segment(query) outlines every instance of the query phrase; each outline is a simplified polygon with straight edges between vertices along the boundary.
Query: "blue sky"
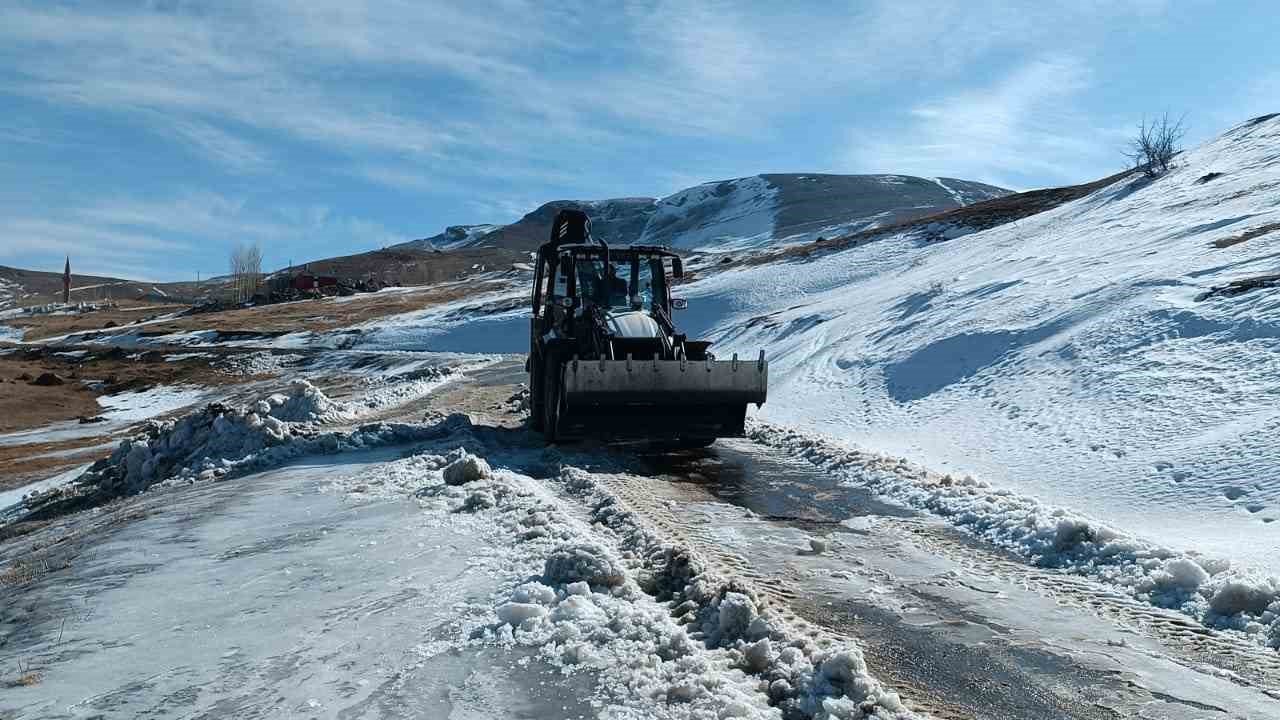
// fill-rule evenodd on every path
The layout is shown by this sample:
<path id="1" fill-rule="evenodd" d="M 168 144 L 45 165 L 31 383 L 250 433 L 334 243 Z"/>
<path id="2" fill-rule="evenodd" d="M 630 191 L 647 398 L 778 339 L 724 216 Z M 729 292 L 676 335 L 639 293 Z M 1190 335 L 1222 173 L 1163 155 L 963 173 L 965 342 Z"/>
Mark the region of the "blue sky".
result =
<path id="1" fill-rule="evenodd" d="M 77 271 L 170 281 L 226 271 L 228 249 L 237 242 L 260 242 L 268 266 L 365 250 L 436 233 L 452 223 L 509 222 L 548 199 L 662 195 L 699 182 L 764 172 L 888 172 L 974 179 L 1019 189 L 1092 180 L 1120 169 L 1125 136 L 1144 114 L 1185 111 L 1192 144 L 1259 113 L 1280 111 L 1280 10 L 1271 2 L 988 2 L 718 3 L 606 2 L 275 0 L 200 3 L 171 1 L 79 3 L 0 1 L 0 264 L 57 270 L 68 252 Z"/>

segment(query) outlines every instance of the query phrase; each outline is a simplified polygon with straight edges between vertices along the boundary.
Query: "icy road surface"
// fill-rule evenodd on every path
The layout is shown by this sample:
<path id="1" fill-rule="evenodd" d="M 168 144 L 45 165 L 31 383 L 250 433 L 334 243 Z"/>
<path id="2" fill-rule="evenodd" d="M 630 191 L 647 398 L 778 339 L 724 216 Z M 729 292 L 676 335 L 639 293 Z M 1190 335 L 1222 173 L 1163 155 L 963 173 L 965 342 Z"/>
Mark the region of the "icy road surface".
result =
<path id="1" fill-rule="evenodd" d="M 110 717 L 125 718 L 170 714 L 184 717 L 527 718 L 594 716 L 578 699 L 577 680 L 549 682 L 548 669 L 522 652 L 482 648 L 459 650 L 452 641 L 471 620 L 471 604 L 487 609 L 496 578 L 475 562 L 477 555 L 492 552 L 478 517 L 431 517 L 403 499 L 373 499 L 353 504 L 323 487 L 336 479 L 354 476 L 396 458 L 400 451 L 392 450 L 310 461 L 231 482 L 202 485 L 147 496 L 106 518 L 77 518 L 68 530 L 87 533 L 84 547 L 69 568 L 21 588 L 5 588 L 0 655 L 7 670 L 28 662 L 42 675 L 39 684 L 0 692 L 0 718 Z"/>
<path id="2" fill-rule="evenodd" d="M 752 718 L 847 717 L 866 693 L 880 701 L 878 717 L 1168 719 L 1280 717 L 1280 657 L 1241 633 L 1215 631 L 1087 577 L 1037 567 L 967 536 L 936 516 L 885 499 L 800 455 L 751 440 L 722 441 L 706 451 L 650 455 L 585 445 L 548 449 L 523 429 L 509 402 L 520 367 L 508 360 L 439 388 L 428 398 L 431 409 L 466 409 L 478 420 L 428 441 L 314 459 L 221 481 L 160 488 L 94 512 L 68 516 L 0 547 L 0 567 L 10 570 L 0 624 L 0 718 L 131 717 L 161 714 L 198 717 L 489 718 L 718 718 L 724 709 Z M 677 598 L 663 590 L 686 563 L 700 572 Z M 14 685 L 19 667 L 37 674 L 30 685 Z M 34 567 L 13 565 L 24 551 L 41 560 Z"/>

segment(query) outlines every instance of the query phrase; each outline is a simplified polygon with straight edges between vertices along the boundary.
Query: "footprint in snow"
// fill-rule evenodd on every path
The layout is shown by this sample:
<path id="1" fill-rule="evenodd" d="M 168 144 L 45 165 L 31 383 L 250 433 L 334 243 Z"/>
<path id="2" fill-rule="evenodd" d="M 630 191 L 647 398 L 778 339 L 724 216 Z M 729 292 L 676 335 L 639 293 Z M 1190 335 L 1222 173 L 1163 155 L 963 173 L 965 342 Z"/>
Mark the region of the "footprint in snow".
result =
<path id="1" fill-rule="evenodd" d="M 1222 489 L 1223 495 L 1229 500 L 1234 501 L 1248 494 L 1248 490 L 1237 486 L 1228 486 Z"/>

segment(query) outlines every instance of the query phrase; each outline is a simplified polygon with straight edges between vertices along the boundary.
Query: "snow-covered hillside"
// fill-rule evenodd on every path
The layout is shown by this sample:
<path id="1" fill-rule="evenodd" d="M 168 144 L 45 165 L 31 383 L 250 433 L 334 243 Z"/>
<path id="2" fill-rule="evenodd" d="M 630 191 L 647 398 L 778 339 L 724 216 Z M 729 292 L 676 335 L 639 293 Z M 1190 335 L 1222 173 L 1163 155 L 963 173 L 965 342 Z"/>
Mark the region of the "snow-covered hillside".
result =
<path id="1" fill-rule="evenodd" d="M 408 248 L 424 250 L 441 250 L 471 247 L 480 243 L 484 236 L 502 227 L 501 225 L 486 224 L 472 225 L 449 226 L 441 233 L 432 237 L 415 240 L 397 245 L 398 248 Z"/>
<path id="2" fill-rule="evenodd" d="M 682 248 L 725 252 L 775 243 L 798 243 L 821 237 L 830 238 L 937 213 L 1009 194 L 1007 190 L 969 181 L 892 175 L 769 174 L 699 185 L 661 199 L 645 229 L 644 242 Z"/>
<path id="3" fill-rule="evenodd" d="M 421 249 L 451 249 L 488 246 L 530 250 L 545 241 L 556 211 L 569 207 L 585 209 L 592 218 L 592 234 L 611 243 L 625 244 L 641 242 L 690 249 L 730 251 L 777 242 L 791 243 L 845 234 L 960 207 L 1009 194 L 1007 190 L 966 180 L 888 175 L 766 174 L 700 184 L 661 198 L 621 198 L 587 201 L 556 201 L 544 204 L 511 225 L 480 225 L 452 226 L 439 235 L 397 246 Z"/>
<path id="4" fill-rule="evenodd" d="M 778 189 L 761 176 L 709 183 L 686 189 L 660 200 L 645 229 L 642 241 L 649 244 L 660 244 L 689 248 L 716 246 L 725 247 L 744 244 L 763 244 L 772 239 L 778 204 Z"/>
<path id="5" fill-rule="evenodd" d="M 730 314 L 714 331 L 722 350 L 753 354 L 763 346 L 772 360 L 770 400 L 761 413 L 766 419 L 820 431 L 831 438 L 914 459 L 937 472 L 972 473 L 992 486 L 1081 514 L 1162 545 L 1280 573 L 1280 343 L 1280 291 L 1265 279 L 1250 291 L 1214 291 L 1230 283 L 1280 272 L 1280 116 L 1255 119 L 1180 157 L 1175 170 L 1153 181 L 1134 175 L 1070 203 L 1019 221 L 943 243 L 926 243 L 914 231 L 808 259 L 728 271 L 685 287 L 684 294 L 711 315 Z M 999 516 L 1000 498 L 991 499 L 991 517 Z"/>

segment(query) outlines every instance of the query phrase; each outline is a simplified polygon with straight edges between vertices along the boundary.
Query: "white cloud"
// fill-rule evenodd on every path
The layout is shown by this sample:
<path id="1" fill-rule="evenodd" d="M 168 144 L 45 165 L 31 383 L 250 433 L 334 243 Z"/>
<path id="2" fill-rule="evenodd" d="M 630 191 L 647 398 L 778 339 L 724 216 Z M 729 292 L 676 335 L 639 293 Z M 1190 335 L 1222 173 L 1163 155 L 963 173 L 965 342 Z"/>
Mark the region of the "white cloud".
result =
<path id="1" fill-rule="evenodd" d="M 14 72 L 8 90 L 44 100 L 140 114 L 156 128 L 238 173 L 262 169 L 269 153 L 226 123 L 274 133 L 339 154 L 413 155 L 446 164 L 473 150 L 545 161 L 544 147 L 570 139 L 597 147 L 636 146 L 635 134 L 761 138 L 769 135 L 774 119 L 801 112 L 805 104 L 832 92 L 849 93 L 924 77 L 961 74 L 994 49 L 1028 49 L 1080 41 L 1105 22 L 1146 9 L 1100 2 L 1010 8 L 1003 2 L 941 3 L 872 2 L 853 10 L 756 6 L 722 2 L 692 4 L 633 0 L 611 15 L 590 4 L 546 4 L 509 0 L 468 3 L 334 0 L 268 0 L 248 6 L 151 6 L 145 10 L 27 5 L 0 10 L 0 35 Z M 445 89 L 423 97 L 418 82 Z"/>
<path id="2" fill-rule="evenodd" d="M 268 150 L 260 145 L 236 136 L 211 124 L 197 120 L 185 120 L 169 118 L 157 121 L 156 126 L 167 127 L 179 138 L 216 163 L 238 172 L 254 172 L 264 170 L 269 163 L 270 154 Z"/>
<path id="3" fill-rule="evenodd" d="M 874 0 L 849 7 L 627 0 L 605 13 L 596 3 L 519 0 L 263 0 L 253 3 L 62 3 L 50 0 L 0 5 L 0 92 L 74 120 L 57 128 L 59 142 L 98 143 L 98 118 L 123 119 L 255 183 L 256 197 L 287 196 L 293 207 L 255 207 L 234 198 L 243 188 L 224 184 L 221 193 L 184 190 L 158 198 L 112 196 L 78 185 L 49 213 L 57 222 L 131 237 L 256 238 L 282 246 L 310 234 L 339 242 L 382 244 L 400 235 L 352 209 L 306 205 L 311 188 L 333 191 L 350 177 L 412 195 L 457 199 L 458 216 L 444 222 L 511 220 L 555 197 L 591 198 L 621 192 L 659 193 L 715 178 L 725 167 L 752 173 L 816 153 L 817 137 L 791 134 L 812 114 L 854 118 L 848 148 L 835 148 L 846 169 L 955 175 L 1017 185 L 1027 176 L 1079 181 L 1117 159 L 1113 130 L 1095 130 L 1078 107 L 1091 76 L 1082 59 L 1107 28 L 1135 17 L 1158 23 L 1161 3 L 1132 4 L 1098 0 L 1053 5 L 980 0 L 965 3 Z M 0 132 L 31 146 L 45 135 L 31 124 L 0 126 Z M 914 93 L 925 98 L 898 112 L 900 128 L 871 121 Z M 660 151 L 668 145 L 687 147 L 701 142 L 715 147 L 680 158 Z M 188 187 L 215 186 L 226 178 L 193 169 Z M 119 155 L 157 153 L 144 143 L 115 148 Z M 165 166 L 186 178 L 188 167 Z"/>
<path id="4" fill-rule="evenodd" d="M 83 207 L 51 212 L 44 217 L 13 215 L 0 220 L 0 261 L 15 258 L 41 258 L 40 262 L 70 254 L 74 265 L 113 270 L 117 277 L 125 269 L 139 271 L 123 277 L 155 279 L 187 278 L 201 272 L 207 275 L 223 272 L 224 252 L 241 241 L 261 244 L 269 266 L 283 265 L 289 260 L 315 259 L 315 253 L 339 255 L 381 247 L 409 239 L 404 233 L 391 230 L 380 222 L 336 211 L 325 205 L 276 205 L 257 209 L 244 200 L 207 192 L 187 191 L 163 198 L 113 197 Z"/>
<path id="5" fill-rule="evenodd" d="M 268 218 L 247 208 L 245 201 L 206 191 L 186 191 L 171 197 L 159 199 L 118 198 L 100 201 L 75 211 L 74 215 L 82 220 L 102 226 L 139 229 L 200 237 L 267 240 L 288 237 L 296 233 L 295 229 L 281 220 Z"/>
<path id="6" fill-rule="evenodd" d="M 149 233 L 106 228 L 90 223 L 34 217 L 11 217 L 0 220 L 0 259 L 37 257 L 49 263 L 51 272 L 61 270 L 61 256 L 71 256 L 75 272 L 82 274 L 105 274 L 111 276 L 150 279 L 159 267 L 170 267 L 171 263 L 157 261 L 183 255 L 190 250 L 190 246 L 183 242 Z M 125 269 L 132 271 L 130 275 L 120 274 Z"/>
<path id="7" fill-rule="evenodd" d="M 60 252 L 86 250 L 94 254 L 164 252 L 187 249 L 185 243 L 148 234 L 108 229 L 92 224 L 55 220 L 38 217 L 9 217 L 0 222 L 0 238 L 4 239 L 0 256 L 15 256 L 25 251 L 46 250 Z"/>
<path id="8" fill-rule="evenodd" d="M 898 172 L 975 179 L 1018 188 L 1026 177 L 1045 177 L 1065 183 L 1094 179 L 1101 171 L 1118 169 L 1119 156 L 1113 153 L 1118 141 L 1114 131 L 1095 128 L 1073 103 L 1077 95 L 1089 86 L 1091 73 L 1085 64 L 1071 57 L 1033 60 L 988 87 L 953 94 L 912 107 L 901 124 L 888 131 L 851 130 L 846 160 L 850 169 L 861 172 Z"/>

